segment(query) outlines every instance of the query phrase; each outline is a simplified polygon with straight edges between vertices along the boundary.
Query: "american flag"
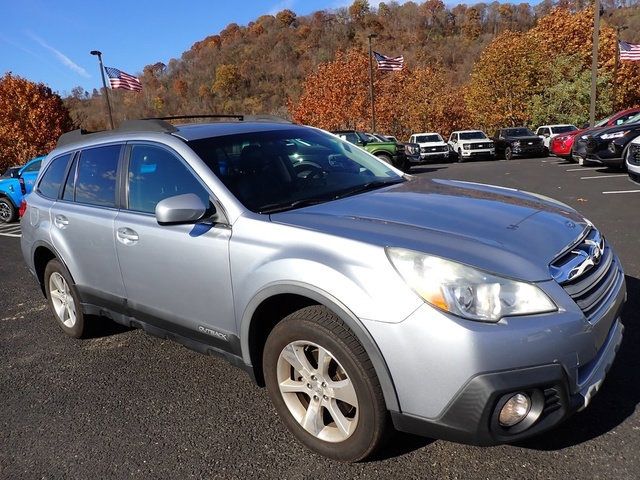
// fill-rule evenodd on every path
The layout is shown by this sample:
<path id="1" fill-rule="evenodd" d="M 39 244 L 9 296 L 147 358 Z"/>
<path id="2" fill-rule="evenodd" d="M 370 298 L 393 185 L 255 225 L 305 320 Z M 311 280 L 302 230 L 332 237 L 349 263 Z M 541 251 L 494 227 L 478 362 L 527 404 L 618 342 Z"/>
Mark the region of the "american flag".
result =
<path id="1" fill-rule="evenodd" d="M 109 67 L 104 67 L 107 74 L 108 75 L 111 88 L 116 89 L 122 89 L 134 91 L 139 92 L 142 90 L 142 86 L 138 78 L 119 70 L 120 69 Z"/>
<path id="2" fill-rule="evenodd" d="M 389 71 L 399 71 L 403 69 L 404 64 L 404 60 L 403 56 L 393 57 L 388 57 L 374 51 L 373 54 L 378 66 L 378 70 Z"/>
<path id="3" fill-rule="evenodd" d="M 622 41 L 619 41 L 620 60 L 640 61 L 640 44 L 634 44 Z"/>

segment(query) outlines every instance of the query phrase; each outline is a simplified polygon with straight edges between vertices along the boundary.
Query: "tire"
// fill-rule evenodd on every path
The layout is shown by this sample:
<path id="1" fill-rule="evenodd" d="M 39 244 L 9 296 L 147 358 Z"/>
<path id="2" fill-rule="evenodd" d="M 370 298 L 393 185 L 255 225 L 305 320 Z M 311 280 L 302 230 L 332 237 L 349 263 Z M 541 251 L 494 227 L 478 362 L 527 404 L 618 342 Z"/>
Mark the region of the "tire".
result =
<path id="1" fill-rule="evenodd" d="M 458 149 L 457 154 L 457 162 L 459 163 L 463 163 L 464 161 L 464 160 L 461 149 Z"/>
<path id="2" fill-rule="evenodd" d="M 394 166 L 392 160 L 392 159 L 389 155 L 385 154 L 376 154 L 376 157 L 390 165 Z"/>
<path id="3" fill-rule="evenodd" d="M 17 210 L 12 203 L 8 198 L 2 197 L 0 200 L 0 224 L 5 223 L 11 223 L 17 219 Z"/>
<path id="4" fill-rule="evenodd" d="M 513 155 L 512 150 L 510 146 L 507 146 L 505 147 L 504 156 L 506 160 L 511 160 L 513 159 Z"/>
<path id="5" fill-rule="evenodd" d="M 548 148 L 545 146 L 542 153 L 542 157 L 549 157 L 550 151 L 549 153 L 549 148 Z"/>
<path id="6" fill-rule="evenodd" d="M 279 416 L 285 425 L 304 446 L 320 454 L 335 460 L 353 462 L 362 460 L 370 455 L 382 445 L 391 427 L 381 388 L 373 366 L 364 349 L 355 336 L 338 317 L 322 306 L 310 306 L 294 312 L 276 325 L 267 339 L 263 355 L 263 372 L 269 394 Z M 328 361 L 326 369 L 318 368 L 317 359 L 321 352 Z M 331 388 L 334 382 L 345 383 L 339 390 Z M 287 382 L 289 390 L 282 393 L 281 388 L 282 382 Z M 334 420 L 335 411 L 340 421 Z M 348 400 L 343 402 L 338 396 Z"/>
<path id="7" fill-rule="evenodd" d="M 46 266 L 44 276 L 44 283 L 46 295 L 50 309 L 54 316 L 58 325 L 65 334 L 75 338 L 81 338 L 85 332 L 85 325 L 84 316 L 82 311 L 80 298 L 75 285 L 68 271 L 60 261 L 52 258 Z"/>

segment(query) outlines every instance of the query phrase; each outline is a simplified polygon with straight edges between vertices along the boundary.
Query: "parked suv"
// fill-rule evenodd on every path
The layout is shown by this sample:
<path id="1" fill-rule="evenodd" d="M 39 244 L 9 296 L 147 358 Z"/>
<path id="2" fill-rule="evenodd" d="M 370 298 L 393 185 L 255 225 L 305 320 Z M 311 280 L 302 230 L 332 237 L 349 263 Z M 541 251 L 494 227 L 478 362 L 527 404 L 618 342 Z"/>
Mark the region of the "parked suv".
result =
<path id="1" fill-rule="evenodd" d="M 340 130 L 332 132 L 337 136 L 364 149 L 389 164 L 401 170 L 406 171 L 411 167 L 407 158 L 404 145 L 395 141 L 384 141 L 377 137 L 373 137 L 377 140 L 374 141 L 364 132 L 353 130 Z"/>
<path id="2" fill-rule="evenodd" d="M 586 143 L 586 159 L 609 167 L 618 168 L 625 168 L 625 158 L 631 141 L 640 135 L 640 114 L 630 118 L 621 125 L 610 127 L 588 136 Z"/>
<path id="3" fill-rule="evenodd" d="M 179 342 L 202 353 L 222 355 L 267 388 L 280 419 L 304 445 L 330 458 L 353 461 L 366 457 L 380 445 L 392 426 L 402 431 L 482 445 L 515 442 L 556 426 L 573 412 L 585 408 L 600 387 L 620 345 L 623 329 L 619 317 L 626 296 L 623 269 L 608 242 L 588 220 L 566 205 L 535 194 L 468 182 L 407 176 L 363 150 L 319 129 L 276 122 L 242 121 L 174 126 L 158 120 L 126 122 L 119 130 L 90 134 L 66 133 L 48 157 L 22 217 L 22 251 L 29 269 L 42 287 L 59 329 L 74 337 L 82 337 L 93 314 Z"/>
<path id="4" fill-rule="evenodd" d="M 26 164 L 8 177 L 0 179 L 0 223 L 10 223 L 17 219 L 20 206 L 24 196 L 32 191 L 34 182 L 38 174 L 44 156 L 40 156 L 32 159 Z"/>
<path id="5" fill-rule="evenodd" d="M 496 159 L 496 153 L 494 143 L 484 132 L 477 130 L 469 130 L 465 131 L 456 131 L 451 133 L 448 143 L 452 154 L 457 155 L 458 162 L 463 162 L 467 159 L 474 158 L 483 158 Z"/>

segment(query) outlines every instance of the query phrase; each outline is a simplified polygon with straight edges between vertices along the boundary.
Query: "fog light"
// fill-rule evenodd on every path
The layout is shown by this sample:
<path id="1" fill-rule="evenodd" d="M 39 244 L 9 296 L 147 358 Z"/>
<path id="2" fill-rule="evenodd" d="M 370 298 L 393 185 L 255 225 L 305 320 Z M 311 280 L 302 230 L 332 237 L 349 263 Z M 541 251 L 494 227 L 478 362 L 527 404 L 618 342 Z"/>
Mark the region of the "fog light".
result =
<path id="1" fill-rule="evenodd" d="M 508 427 L 514 426 L 523 420 L 529 412 L 531 407 L 531 401 L 528 395 L 523 393 L 517 393 L 508 399 L 502 408 L 499 415 L 499 422 L 501 426 Z"/>

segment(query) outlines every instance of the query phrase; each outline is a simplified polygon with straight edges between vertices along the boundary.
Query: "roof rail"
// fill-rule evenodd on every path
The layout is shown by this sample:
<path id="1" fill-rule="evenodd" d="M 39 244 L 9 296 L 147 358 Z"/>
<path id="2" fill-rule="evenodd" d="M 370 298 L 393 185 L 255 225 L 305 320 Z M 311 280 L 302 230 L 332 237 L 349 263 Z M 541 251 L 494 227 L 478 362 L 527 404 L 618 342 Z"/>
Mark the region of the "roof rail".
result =
<path id="1" fill-rule="evenodd" d="M 89 135 L 93 138 L 100 136 L 106 136 L 114 132 L 151 132 L 172 133 L 178 130 L 176 127 L 165 121 L 157 119 L 144 119 L 140 120 L 129 120 L 123 121 L 117 129 L 112 130 L 90 131 L 83 129 L 74 130 L 63 134 L 59 138 L 56 147 L 60 147 L 86 139 Z"/>
<path id="2" fill-rule="evenodd" d="M 164 121 L 171 120 L 205 119 L 214 119 L 243 121 L 262 122 L 287 123 L 293 123 L 278 116 L 268 115 L 256 115 L 234 114 L 195 114 L 193 115 L 182 115 L 159 117 L 150 117 L 145 120 L 160 120 Z"/>

